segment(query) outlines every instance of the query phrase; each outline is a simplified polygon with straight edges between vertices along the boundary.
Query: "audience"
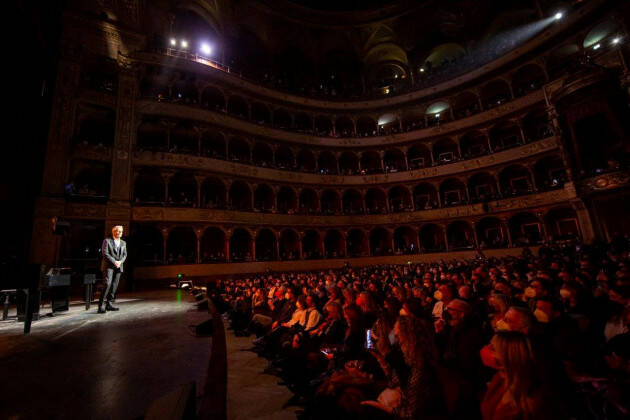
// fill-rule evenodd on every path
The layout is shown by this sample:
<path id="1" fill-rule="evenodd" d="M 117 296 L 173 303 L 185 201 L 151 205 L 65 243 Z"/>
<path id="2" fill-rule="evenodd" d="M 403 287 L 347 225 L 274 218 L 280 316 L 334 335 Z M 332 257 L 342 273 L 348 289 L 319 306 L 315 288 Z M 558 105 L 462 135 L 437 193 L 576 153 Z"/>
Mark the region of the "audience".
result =
<path id="1" fill-rule="evenodd" d="M 265 372 L 278 375 L 295 395 L 287 404 L 303 406 L 297 417 L 305 419 L 367 418 L 488 419 L 621 419 L 630 416 L 629 394 L 630 390 L 630 261 L 628 237 L 616 237 L 608 244 L 585 245 L 567 242 L 542 246 L 537 256 L 527 250 L 517 257 L 487 258 L 480 252 L 472 259 L 415 264 L 350 267 L 322 272 L 269 273 L 237 279 L 218 280 L 211 297 L 238 335 L 257 334 L 252 350 L 271 360 Z"/>

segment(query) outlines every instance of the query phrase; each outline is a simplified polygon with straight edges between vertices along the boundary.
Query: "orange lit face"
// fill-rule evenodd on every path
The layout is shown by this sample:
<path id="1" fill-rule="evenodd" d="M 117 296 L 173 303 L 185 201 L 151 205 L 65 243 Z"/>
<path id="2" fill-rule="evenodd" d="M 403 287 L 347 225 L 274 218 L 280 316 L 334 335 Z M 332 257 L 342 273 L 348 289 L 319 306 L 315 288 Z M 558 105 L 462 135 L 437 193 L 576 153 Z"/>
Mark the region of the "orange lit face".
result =
<path id="1" fill-rule="evenodd" d="M 121 226 L 117 226 L 112 229 L 112 235 L 114 239 L 120 239 L 122 236 L 123 232 L 123 228 Z"/>

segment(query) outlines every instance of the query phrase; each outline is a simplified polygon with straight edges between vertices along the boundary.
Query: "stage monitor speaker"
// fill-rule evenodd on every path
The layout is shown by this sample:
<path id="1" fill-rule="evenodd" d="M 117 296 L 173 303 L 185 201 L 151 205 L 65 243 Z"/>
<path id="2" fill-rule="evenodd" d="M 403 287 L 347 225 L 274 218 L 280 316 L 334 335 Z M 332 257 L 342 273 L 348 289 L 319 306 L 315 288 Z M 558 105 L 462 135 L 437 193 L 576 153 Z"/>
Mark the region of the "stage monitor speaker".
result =
<path id="1" fill-rule="evenodd" d="M 194 420 L 196 417 L 196 387 L 195 382 L 191 382 L 179 386 L 168 393 L 158 398 L 152 402 L 144 417 L 144 420 Z"/>
<path id="2" fill-rule="evenodd" d="M 192 333 L 196 336 L 208 336 L 212 335 L 213 331 L 213 319 L 212 317 L 207 320 L 197 325 L 191 325 L 190 328 Z"/>
<path id="3" fill-rule="evenodd" d="M 17 292 L 17 318 L 19 322 L 23 322 L 26 317 L 27 307 L 26 309 L 27 297 L 28 292 L 23 289 L 19 289 Z M 33 315 L 32 320 L 37 320 L 41 317 L 39 312 L 41 299 L 41 294 L 40 290 L 32 290 L 32 293 L 28 300 L 28 304 L 32 307 Z"/>

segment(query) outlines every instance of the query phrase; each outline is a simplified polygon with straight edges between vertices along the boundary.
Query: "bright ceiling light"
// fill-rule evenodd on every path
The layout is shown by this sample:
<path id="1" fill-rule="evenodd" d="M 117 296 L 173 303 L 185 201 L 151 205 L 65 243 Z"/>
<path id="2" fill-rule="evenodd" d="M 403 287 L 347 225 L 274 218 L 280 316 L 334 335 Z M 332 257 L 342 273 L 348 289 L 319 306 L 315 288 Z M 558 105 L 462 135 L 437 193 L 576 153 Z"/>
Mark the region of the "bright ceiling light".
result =
<path id="1" fill-rule="evenodd" d="M 612 44 L 615 45 L 619 43 L 620 42 L 620 38 L 619 37 L 615 37 L 612 41 Z"/>
<path id="2" fill-rule="evenodd" d="M 601 45 L 602 44 L 598 43 L 594 45 L 593 48 L 595 50 L 599 49 L 601 46 Z"/>
<path id="3" fill-rule="evenodd" d="M 188 48 L 188 42 L 186 40 L 182 40 L 181 43 L 181 47 L 185 49 L 186 48 Z"/>
<path id="4" fill-rule="evenodd" d="M 177 44 L 177 40 L 175 38 L 171 38 L 170 41 L 170 45 L 172 46 L 176 46 Z"/>
<path id="5" fill-rule="evenodd" d="M 210 55 L 212 50 L 209 44 L 205 43 L 204 42 L 201 46 L 201 50 L 203 54 L 208 55 Z"/>

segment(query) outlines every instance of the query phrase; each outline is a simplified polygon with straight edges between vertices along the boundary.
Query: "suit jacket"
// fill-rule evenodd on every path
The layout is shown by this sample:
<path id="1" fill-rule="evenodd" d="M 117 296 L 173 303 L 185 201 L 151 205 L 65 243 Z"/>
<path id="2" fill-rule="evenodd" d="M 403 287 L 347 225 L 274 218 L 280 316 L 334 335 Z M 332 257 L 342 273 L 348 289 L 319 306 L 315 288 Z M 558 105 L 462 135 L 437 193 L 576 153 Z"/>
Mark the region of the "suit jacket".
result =
<path id="1" fill-rule="evenodd" d="M 126 241 L 120 239 L 120 245 L 117 251 L 114 240 L 112 237 L 104 239 L 102 246 L 102 259 L 101 270 L 104 271 L 109 268 L 116 269 L 114 262 L 119 260 L 121 263 L 119 270 L 123 273 L 123 265 L 127 257 Z"/>

